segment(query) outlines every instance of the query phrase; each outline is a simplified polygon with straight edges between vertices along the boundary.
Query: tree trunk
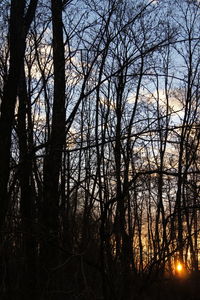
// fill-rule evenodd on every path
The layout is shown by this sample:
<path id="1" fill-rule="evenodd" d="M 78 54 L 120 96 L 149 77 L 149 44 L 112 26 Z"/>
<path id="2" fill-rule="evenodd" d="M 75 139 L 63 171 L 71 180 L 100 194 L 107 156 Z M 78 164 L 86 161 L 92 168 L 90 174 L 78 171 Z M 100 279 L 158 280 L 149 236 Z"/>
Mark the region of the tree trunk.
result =
<path id="1" fill-rule="evenodd" d="M 51 3 L 52 18 L 53 34 L 53 53 L 54 75 L 54 96 L 52 122 L 51 135 L 49 138 L 46 155 L 44 163 L 44 189 L 42 215 L 42 223 L 44 231 L 43 240 L 41 246 L 41 258 L 48 275 L 49 271 L 58 264 L 59 239 L 58 238 L 60 228 L 59 227 L 59 197 L 60 175 L 62 160 L 62 154 L 65 143 L 65 65 L 64 50 L 63 35 L 62 12 L 62 1 L 58 0 L 52 0 Z"/>

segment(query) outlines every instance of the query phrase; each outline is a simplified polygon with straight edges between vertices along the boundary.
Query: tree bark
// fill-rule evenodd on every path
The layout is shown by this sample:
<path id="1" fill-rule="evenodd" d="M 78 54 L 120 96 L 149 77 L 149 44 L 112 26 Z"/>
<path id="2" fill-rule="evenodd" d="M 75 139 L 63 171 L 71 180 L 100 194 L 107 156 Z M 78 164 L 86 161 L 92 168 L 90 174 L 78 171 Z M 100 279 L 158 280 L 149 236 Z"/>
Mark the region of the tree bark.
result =
<path id="1" fill-rule="evenodd" d="M 13 0 L 11 3 L 10 20 L 9 35 L 10 57 L 9 65 L 10 64 L 8 77 L 4 85 L 2 101 L 1 105 L 0 126 L 0 199 L 1 203 L 0 218 L 0 231 L 4 224 L 5 218 L 9 203 L 8 194 L 8 187 L 10 158 L 11 140 L 12 127 L 13 125 L 15 109 L 17 92 L 21 70 L 25 53 L 26 42 L 26 38 L 29 28 L 34 17 L 37 4 L 37 0 L 31 0 L 26 14 L 24 13 L 25 9 L 26 1 Z"/>
<path id="2" fill-rule="evenodd" d="M 62 1 L 58 0 L 52 0 L 51 3 L 52 20 L 53 32 L 53 53 L 54 75 L 54 96 L 51 132 L 49 139 L 44 162 L 44 188 L 42 212 L 43 238 L 41 249 L 42 262 L 44 264 L 47 271 L 56 266 L 58 262 L 58 256 L 59 242 L 58 238 L 59 228 L 59 198 L 60 174 L 62 163 L 62 155 L 65 144 L 65 65 L 64 50 L 63 35 L 62 12 Z"/>

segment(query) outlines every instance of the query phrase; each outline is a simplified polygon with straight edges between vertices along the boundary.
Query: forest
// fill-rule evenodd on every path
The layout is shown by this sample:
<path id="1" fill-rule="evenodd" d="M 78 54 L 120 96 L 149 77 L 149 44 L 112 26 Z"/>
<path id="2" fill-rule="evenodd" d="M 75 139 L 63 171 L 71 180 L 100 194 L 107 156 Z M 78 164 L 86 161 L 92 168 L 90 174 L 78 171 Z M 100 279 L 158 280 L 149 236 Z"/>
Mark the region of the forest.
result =
<path id="1" fill-rule="evenodd" d="M 3 300 L 148 300 L 198 300 L 200 296 L 200 98 L 200 0 L 0 0 L 0 7 L 0 295 Z"/>

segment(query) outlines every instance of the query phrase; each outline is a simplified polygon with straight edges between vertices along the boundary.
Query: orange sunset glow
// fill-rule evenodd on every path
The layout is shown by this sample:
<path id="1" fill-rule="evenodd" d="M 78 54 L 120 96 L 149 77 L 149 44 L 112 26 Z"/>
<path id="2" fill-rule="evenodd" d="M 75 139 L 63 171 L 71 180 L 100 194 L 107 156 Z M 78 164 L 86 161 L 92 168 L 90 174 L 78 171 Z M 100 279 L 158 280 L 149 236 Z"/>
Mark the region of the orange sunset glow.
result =
<path id="1" fill-rule="evenodd" d="M 177 267 L 176 268 L 177 271 L 180 272 L 184 269 L 183 268 L 182 264 L 178 263 Z"/>

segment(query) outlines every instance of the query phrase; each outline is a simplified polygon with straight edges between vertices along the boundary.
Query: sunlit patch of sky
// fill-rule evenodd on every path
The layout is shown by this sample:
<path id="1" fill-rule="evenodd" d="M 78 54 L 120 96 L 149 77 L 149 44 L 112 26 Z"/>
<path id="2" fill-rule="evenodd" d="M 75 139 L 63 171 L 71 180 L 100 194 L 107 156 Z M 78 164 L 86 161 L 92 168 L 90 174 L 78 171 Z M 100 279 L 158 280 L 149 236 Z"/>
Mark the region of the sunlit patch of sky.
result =
<path id="1" fill-rule="evenodd" d="M 167 97 L 165 91 L 162 89 L 158 90 L 160 91 L 154 90 L 151 92 L 147 90 L 140 91 L 139 100 L 140 102 L 141 100 L 153 105 L 158 103 L 159 103 L 159 107 L 165 110 L 166 110 L 167 102 Z M 184 114 L 184 110 L 183 103 L 177 98 L 175 96 L 172 91 L 168 97 L 168 108 L 171 115 L 171 121 L 172 123 L 176 123 L 180 122 L 180 118 L 182 118 Z M 131 94 L 130 94 L 128 98 L 128 102 L 132 104 L 134 104 L 136 100 L 136 96 L 135 92 Z"/>

